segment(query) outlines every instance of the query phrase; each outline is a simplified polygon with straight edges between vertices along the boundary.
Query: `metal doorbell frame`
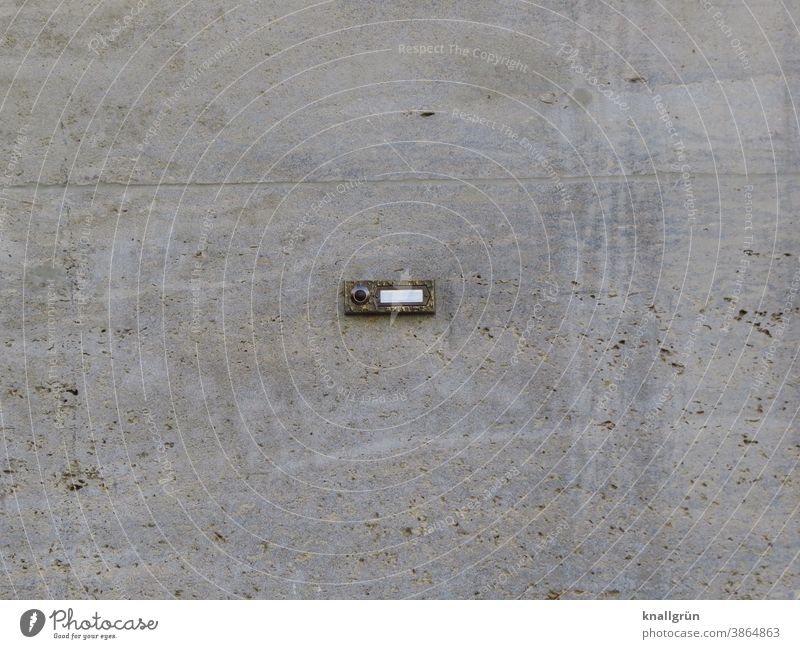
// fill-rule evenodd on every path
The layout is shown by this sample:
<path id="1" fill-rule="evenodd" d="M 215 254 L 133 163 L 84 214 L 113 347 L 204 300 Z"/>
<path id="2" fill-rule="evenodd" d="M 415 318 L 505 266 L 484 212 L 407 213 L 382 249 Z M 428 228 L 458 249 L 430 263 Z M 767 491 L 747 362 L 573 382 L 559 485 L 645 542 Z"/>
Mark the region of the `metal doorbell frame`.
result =
<path id="1" fill-rule="evenodd" d="M 345 280 L 343 288 L 344 315 L 405 314 L 435 314 L 435 280 L 404 280 Z"/>

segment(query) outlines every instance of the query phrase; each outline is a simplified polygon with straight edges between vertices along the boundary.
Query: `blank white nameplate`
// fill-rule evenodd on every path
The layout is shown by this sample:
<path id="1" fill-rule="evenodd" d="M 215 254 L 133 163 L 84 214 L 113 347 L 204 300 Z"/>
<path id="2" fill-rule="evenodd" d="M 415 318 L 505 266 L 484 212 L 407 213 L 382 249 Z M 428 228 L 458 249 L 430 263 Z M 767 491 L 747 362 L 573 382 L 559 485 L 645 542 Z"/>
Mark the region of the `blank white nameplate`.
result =
<path id="1" fill-rule="evenodd" d="M 384 304 L 403 305 L 401 304 L 411 305 L 424 304 L 425 300 L 423 289 L 383 289 L 379 291 L 379 303 Z"/>

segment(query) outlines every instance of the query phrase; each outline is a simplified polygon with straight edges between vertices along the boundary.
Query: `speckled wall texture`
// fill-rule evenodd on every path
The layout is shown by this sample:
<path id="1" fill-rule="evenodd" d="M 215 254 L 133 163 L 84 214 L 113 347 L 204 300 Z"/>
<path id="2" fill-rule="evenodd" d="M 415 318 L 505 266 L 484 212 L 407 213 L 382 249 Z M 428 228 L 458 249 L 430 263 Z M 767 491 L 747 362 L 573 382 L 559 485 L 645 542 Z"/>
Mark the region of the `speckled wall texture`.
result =
<path id="1" fill-rule="evenodd" d="M 800 381 L 800 7 L 772 0 L 410 2 L 9 0 L 0 4 L 0 348 L 0 597 L 11 598 L 793 598 L 800 596 L 798 385 Z M 344 316 L 341 287 L 344 279 L 434 279 L 437 292 L 436 315 Z"/>

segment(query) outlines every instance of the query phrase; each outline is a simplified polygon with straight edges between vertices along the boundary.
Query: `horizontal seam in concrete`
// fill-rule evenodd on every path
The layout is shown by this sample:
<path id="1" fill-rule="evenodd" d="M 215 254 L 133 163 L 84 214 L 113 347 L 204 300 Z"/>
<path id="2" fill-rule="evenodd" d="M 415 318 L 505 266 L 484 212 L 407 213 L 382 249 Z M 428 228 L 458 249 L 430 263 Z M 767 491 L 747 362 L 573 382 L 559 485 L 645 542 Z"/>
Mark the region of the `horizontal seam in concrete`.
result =
<path id="1" fill-rule="evenodd" d="M 369 179 L 347 178 L 319 181 L 261 181 L 158 183 L 125 183 L 114 181 L 106 181 L 95 183 L 28 183 L 6 186 L 5 190 L 64 189 L 75 189 L 117 187 L 129 189 L 138 188 L 145 189 L 199 187 L 260 187 L 291 188 L 296 186 L 313 187 L 335 186 L 342 183 L 356 183 L 360 185 L 419 184 L 439 184 L 484 183 L 503 184 L 534 183 L 551 184 L 555 182 L 570 183 L 601 182 L 633 182 L 666 178 L 680 179 L 683 174 L 676 172 L 661 171 L 656 174 L 645 174 L 547 177 L 547 176 L 504 178 L 423 178 L 413 177 L 390 179 Z M 775 173 L 722 173 L 701 172 L 690 174 L 693 179 L 756 179 L 760 178 L 775 179 Z M 800 178 L 799 173 L 781 173 L 779 178 Z"/>

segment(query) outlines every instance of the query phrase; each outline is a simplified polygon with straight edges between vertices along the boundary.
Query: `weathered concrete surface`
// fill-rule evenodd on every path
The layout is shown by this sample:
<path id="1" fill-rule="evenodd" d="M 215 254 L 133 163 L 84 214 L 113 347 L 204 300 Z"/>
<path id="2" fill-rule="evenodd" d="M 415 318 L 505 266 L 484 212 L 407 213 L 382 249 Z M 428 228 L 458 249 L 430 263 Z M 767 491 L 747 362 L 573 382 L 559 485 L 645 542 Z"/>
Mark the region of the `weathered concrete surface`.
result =
<path id="1" fill-rule="evenodd" d="M 122 3 L 5 4 L 2 14 L 0 137 L 0 332 L 3 348 L 0 394 L 0 596 L 21 598 L 386 597 L 786 598 L 798 596 L 798 364 L 800 288 L 798 63 L 800 11 L 775 2 L 639 2 L 601 3 L 389 3 Z M 342 278 L 435 277 L 441 303 L 435 318 L 343 318 L 337 289 Z"/>

